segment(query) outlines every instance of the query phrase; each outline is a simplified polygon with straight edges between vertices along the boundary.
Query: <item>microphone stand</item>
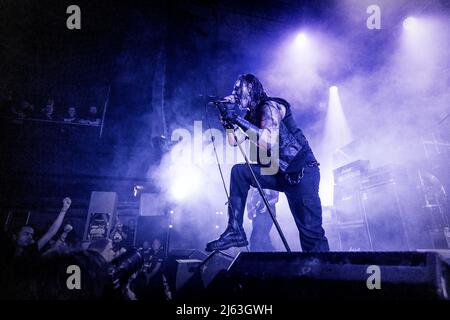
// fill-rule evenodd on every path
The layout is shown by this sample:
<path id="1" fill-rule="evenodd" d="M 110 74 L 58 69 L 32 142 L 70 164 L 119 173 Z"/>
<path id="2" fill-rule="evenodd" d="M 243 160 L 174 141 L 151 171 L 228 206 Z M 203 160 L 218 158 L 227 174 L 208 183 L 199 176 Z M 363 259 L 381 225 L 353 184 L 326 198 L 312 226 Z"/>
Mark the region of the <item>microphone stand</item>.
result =
<path id="1" fill-rule="evenodd" d="M 291 252 L 289 245 L 275 216 L 270 208 L 270 206 L 261 186 L 257 179 L 246 154 L 242 147 L 238 142 L 237 136 L 233 130 L 233 136 L 236 144 L 239 148 L 243 156 L 247 166 L 250 171 L 252 176 L 254 180 L 259 193 L 264 203 L 275 226 L 280 237 L 287 252 Z M 230 199 L 225 183 L 218 157 L 214 142 L 214 138 L 212 135 L 211 139 L 217 163 L 227 198 L 229 207 L 231 206 Z M 207 113 L 207 103 L 205 106 L 205 112 Z M 208 118 L 209 129 L 211 129 L 211 126 Z"/>
<path id="2" fill-rule="evenodd" d="M 269 202 L 268 201 L 258 180 L 257 179 L 255 174 L 251 166 L 247 156 L 241 145 L 238 141 L 237 137 L 234 131 L 233 130 L 233 135 L 235 142 L 239 148 L 240 151 L 243 156 L 247 166 L 254 180 L 259 193 L 266 207 L 271 218 L 284 245 L 287 252 L 291 252 L 291 250 L 282 230 L 275 216 L 270 208 Z"/>

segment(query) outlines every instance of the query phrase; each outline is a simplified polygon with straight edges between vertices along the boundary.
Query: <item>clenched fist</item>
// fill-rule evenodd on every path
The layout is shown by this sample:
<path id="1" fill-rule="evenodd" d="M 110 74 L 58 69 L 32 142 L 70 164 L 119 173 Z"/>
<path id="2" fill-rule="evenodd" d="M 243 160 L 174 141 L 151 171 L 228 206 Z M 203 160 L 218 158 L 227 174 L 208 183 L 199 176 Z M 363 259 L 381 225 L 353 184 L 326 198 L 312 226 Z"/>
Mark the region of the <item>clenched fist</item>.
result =
<path id="1" fill-rule="evenodd" d="M 65 228 L 63 229 L 65 233 L 69 233 L 72 229 L 73 231 L 73 226 L 69 224 L 67 224 L 63 227 Z"/>
<path id="2" fill-rule="evenodd" d="M 69 197 L 67 197 L 63 199 L 63 210 L 68 210 L 70 206 L 72 201 L 71 200 Z"/>

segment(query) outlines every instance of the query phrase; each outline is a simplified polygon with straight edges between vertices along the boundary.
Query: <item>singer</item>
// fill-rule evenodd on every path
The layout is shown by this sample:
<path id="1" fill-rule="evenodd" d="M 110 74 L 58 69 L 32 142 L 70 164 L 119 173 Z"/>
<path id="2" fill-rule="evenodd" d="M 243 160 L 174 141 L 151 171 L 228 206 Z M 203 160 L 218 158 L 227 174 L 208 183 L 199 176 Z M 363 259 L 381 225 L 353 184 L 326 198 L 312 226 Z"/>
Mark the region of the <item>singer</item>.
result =
<path id="1" fill-rule="evenodd" d="M 321 202 L 318 194 L 320 178 L 319 165 L 302 131 L 297 125 L 292 113 L 290 105 L 286 100 L 267 96 L 260 81 L 253 74 L 244 74 L 239 77 L 230 96 L 225 97 L 224 101 L 237 104 L 248 111 L 245 117 L 241 117 L 234 109 L 221 108 L 221 120 L 228 134 L 229 144 L 236 146 L 248 138 L 259 148 L 263 148 L 269 152 L 276 145 L 278 149 L 277 158 L 278 170 L 273 174 L 262 174 L 265 165 L 259 162 L 251 165 L 257 179 L 263 189 L 270 189 L 285 193 L 292 213 L 299 232 L 302 251 L 329 251 L 328 242 L 322 227 L 322 213 Z M 237 164 L 232 167 L 230 186 L 230 198 L 228 204 L 228 226 L 218 239 L 208 243 L 205 251 L 224 250 L 233 247 L 240 247 L 249 245 L 243 227 L 243 219 L 245 204 L 250 186 L 256 187 L 255 181 L 245 164 Z"/>

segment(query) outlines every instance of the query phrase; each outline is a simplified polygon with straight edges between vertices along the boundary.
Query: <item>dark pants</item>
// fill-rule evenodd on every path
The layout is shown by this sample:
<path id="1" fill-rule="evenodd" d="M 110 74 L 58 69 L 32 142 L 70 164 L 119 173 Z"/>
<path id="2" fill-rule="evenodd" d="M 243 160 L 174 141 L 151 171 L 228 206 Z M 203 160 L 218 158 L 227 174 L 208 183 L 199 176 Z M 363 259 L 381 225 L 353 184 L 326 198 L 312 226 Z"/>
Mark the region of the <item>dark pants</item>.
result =
<path id="1" fill-rule="evenodd" d="M 303 177 L 297 185 L 289 185 L 281 172 L 275 175 L 261 175 L 260 171 L 261 167 L 256 164 L 251 164 L 252 168 L 262 188 L 274 190 L 285 193 L 292 213 L 299 232 L 301 245 L 303 251 L 329 251 L 328 243 L 322 224 L 322 210 L 321 203 L 318 192 L 319 191 L 320 173 L 318 166 L 313 166 L 305 167 Z M 246 164 L 238 164 L 233 166 L 231 173 L 230 193 L 230 197 L 241 201 L 240 209 L 244 207 L 250 186 L 257 187 Z"/>
<path id="2" fill-rule="evenodd" d="M 259 251 L 275 251 L 270 238 L 270 232 L 273 225 L 273 221 L 269 214 L 266 210 L 265 212 L 257 214 L 252 220 L 252 230 L 250 238 L 250 250 L 254 252 Z M 271 206 L 271 210 L 274 215 L 276 214 L 275 206 Z"/>

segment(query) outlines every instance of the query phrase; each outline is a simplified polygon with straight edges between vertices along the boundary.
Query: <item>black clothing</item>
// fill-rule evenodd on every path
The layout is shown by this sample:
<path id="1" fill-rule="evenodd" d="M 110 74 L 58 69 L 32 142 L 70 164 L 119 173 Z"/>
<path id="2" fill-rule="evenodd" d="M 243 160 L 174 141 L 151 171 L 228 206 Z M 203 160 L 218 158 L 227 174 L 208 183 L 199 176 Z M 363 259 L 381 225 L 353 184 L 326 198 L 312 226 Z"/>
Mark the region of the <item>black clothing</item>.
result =
<path id="1" fill-rule="evenodd" d="M 293 116 L 290 105 L 286 100 L 279 98 L 273 98 L 271 97 L 264 100 L 250 113 L 246 117 L 246 119 L 256 126 L 260 126 L 263 108 L 272 101 L 285 107 L 286 112 L 280 124 L 279 131 L 279 169 L 282 171 L 287 173 L 300 172 L 305 165 L 317 162 L 307 140 L 302 131 L 298 126 Z"/>
<path id="2" fill-rule="evenodd" d="M 267 174 L 267 172 L 261 172 L 265 167 L 257 158 L 259 164 L 252 164 L 251 166 L 260 185 L 264 189 L 276 190 L 285 193 L 292 213 L 300 235 L 300 241 L 303 251 L 329 251 L 328 242 L 322 224 L 322 209 L 319 195 L 320 169 L 307 140 L 302 131 L 297 125 L 288 102 L 279 98 L 268 98 L 261 101 L 255 109 L 245 117 L 254 125 L 260 127 L 263 114 L 264 107 L 272 101 L 285 107 L 286 112 L 279 126 L 279 157 L 271 160 L 277 161 L 279 166 L 276 174 Z M 230 196 L 228 209 L 229 219 L 228 227 L 218 240 L 208 242 L 206 251 L 223 250 L 233 246 L 238 247 L 244 246 L 248 243 L 242 225 L 245 204 L 250 186 L 256 187 L 255 182 L 246 164 L 237 164 L 232 167 L 230 186 Z"/>

